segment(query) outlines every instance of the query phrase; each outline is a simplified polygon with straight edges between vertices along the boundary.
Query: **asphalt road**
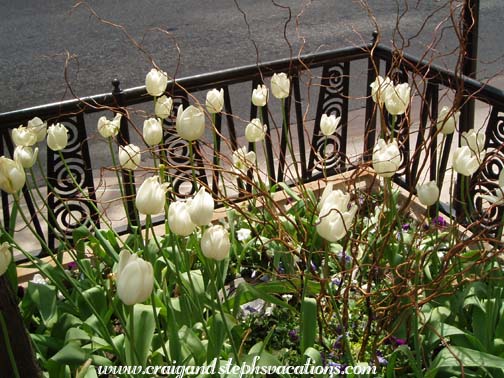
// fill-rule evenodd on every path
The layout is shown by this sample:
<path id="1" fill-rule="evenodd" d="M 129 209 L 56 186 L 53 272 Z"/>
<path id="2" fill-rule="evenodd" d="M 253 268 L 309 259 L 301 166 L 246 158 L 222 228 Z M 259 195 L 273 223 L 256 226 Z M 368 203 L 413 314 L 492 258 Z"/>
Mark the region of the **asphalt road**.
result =
<path id="1" fill-rule="evenodd" d="M 371 33 L 378 26 L 382 34 L 382 42 L 403 46 L 403 40 L 420 33 L 405 49 L 417 55 L 426 52 L 438 64 L 453 68 L 454 58 L 443 56 L 457 45 L 449 18 L 450 1 L 368 0 L 370 13 L 361 5 L 366 1 L 338 0 L 301 1 L 273 0 L 219 0 L 209 1 L 187 0 L 97 0 L 75 7 L 74 2 L 67 0 L 1 0 L 0 5 L 0 112 L 53 102 L 72 97 L 67 82 L 78 97 L 111 91 L 110 81 L 114 78 L 120 79 L 124 88 L 143 84 L 146 72 L 152 67 L 151 59 L 171 75 L 184 76 L 296 55 L 301 50 L 305 52 L 321 51 L 361 43 L 370 39 Z M 504 0 L 483 0 L 481 5 L 479 77 L 484 79 L 502 72 L 504 68 L 503 62 L 504 40 L 500 34 L 504 16 Z M 460 10 L 460 1 L 451 1 L 455 14 Z M 427 47 L 433 39 L 440 39 L 434 48 Z M 398 23 L 400 32 L 393 33 Z"/>

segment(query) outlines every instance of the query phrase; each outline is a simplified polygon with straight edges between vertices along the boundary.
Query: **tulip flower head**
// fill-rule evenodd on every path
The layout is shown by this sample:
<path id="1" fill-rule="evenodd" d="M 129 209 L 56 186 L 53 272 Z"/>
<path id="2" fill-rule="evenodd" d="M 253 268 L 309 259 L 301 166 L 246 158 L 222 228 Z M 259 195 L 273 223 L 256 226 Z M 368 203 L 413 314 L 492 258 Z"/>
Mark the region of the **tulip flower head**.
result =
<path id="1" fill-rule="evenodd" d="M 164 95 L 156 99 L 155 104 L 155 113 L 156 117 L 163 119 L 169 118 L 173 109 L 173 101 L 171 97 L 168 97 Z"/>
<path id="2" fill-rule="evenodd" d="M 205 230 L 201 239 L 201 248 L 202 252 L 205 257 L 219 261 L 225 259 L 229 254 L 231 246 L 229 235 L 227 231 L 223 226 L 219 225 L 214 225 Z"/>
<path id="3" fill-rule="evenodd" d="M 422 185 L 417 185 L 416 188 L 418 198 L 423 205 L 427 206 L 431 206 L 436 203 L 439 197 L 440 192 L 436 182 L 434 181 L 430 181 Z"/>
<path id="4" fill-rule="evenodd" d="M 32 129 L 22 126 L 20 126 L 12 130 L 12 139 L 13 143 L 17 146 L 22 146 L 27 147 L 32 146 L 37 143 L 37 135 Z"/>
<path id="5" fill-rule="evenodd" d="M 214 209 L 214 200 L 212 196 L 206 191 L 204 187 L 201 187 L 194 197 L 187 201 L 187 206 L 191 219 L 193 223 L 199 226 L 203 226 L 208 225 L 211 221 L 213 217 Z"/>
<path id="6" fill-rule="evenodd" d="M 336 130 L 341 120 L 341 117 L 337 117 L 333 114 L 329 116 L 327 114 L 323 114 L 321 117 L 320 124 L 320 129 L 323 135 L 328 136 L 333 135 Z"/>
<path id="7" fill-rule="evenodd" d="M 216 89 L 213 89 L 207 93 L 206 100 L 206 108 L 208 112 L 212 114 L 221 112 L 223 108 L 224 104 L 224 90 L 220 88 L 220 91 Z"/>
<path id="8" fill-rule="evenodd" d="M 143 137 L 148 146 L 153 146 L 157 145 L 162 142 L 163 136 L 163 131 L 162 124 L 160 120 L 156 118 L 150 118 L 145 120 L 143 126 Z"/>
<path id="9" fill-rule="evenodd" d="M 271 89 L 273 96 L 279 99 L 283 99 L 288 97 L 290 92 L 290 80 L 285 73 L 278 73 L 280 74 L 275 73 L 271 80 Z"/>
<path id="10" fill-rule="evenodd" d="M 490 204 L 495 205 L 503 205 L 504 203 L 504 169 L 502 169 L 499 176 L 498 181 L 498 187 L 496 190 L 495 195 L 481 195 L 481 197 L 489 202 Z"/>
<path id="11" fill-rule="evenodd" d="M 119 146 L 119 161 L 122 168 L 125 169 L 133 170 L 137 169 L 141 162 L 141 152 L 139 147 L 133 144 L 129 144 L 125 146 Z"/>
<path id="12" fill-rule="evenodd" d="M 256 155 L 254 151 L 247 152 L 247 148 L 248 147 L 244 146 L 233 152 L 232 160 L 234 168 L 241 173 L 243 173 L 254 166 L 256 159 Z"/>
<path id="13" fill-rule="evenodd" d="M 98 121 L 97 126 L 98 131 L 102 137 L 106 138 L 115 137 L 118 133 L 120 129 L 120 125 L 122 114 L 118 113 L 114 117 L 111 121 L 104 116 L 100 117 Z"/>
<path id="14" fill-rule="evenodd" d="M 371 89 L 371 93 L 373 101 L 383 107 L 385 101 L 386 93 L 390 88 L 393 88 L 393 84 L 388 77 L 384 78 L 381 76 L 377 76 L 374 82 L 370 84 Z"/>
<path id="15" fill-rule="evenodd" d="M 177 112 L 176 127 L 177 132 L 182 139 L 189 141 L 193 141 L 199 139 L 203 135 L 205 128 L 205 116 L 202 110 L 192 105 L 184 110 L 182 105 L 180 105 Z"/>
<path id="16" fill-rule="evenodd" d="M 409 105 L 410 101 L 410 96 L 411 91 L 410 87 L 408 83 L 397 84 L 394 88 L 391 84 L 385 92 L 385 106 L 389 114 L 394 115 L 401 115 L 405 113 Z"/>
<path id="17" fill-rule="evenodd" d="M 246 127 L 245 132 L 245 136 L 248 142 L 252 143 L 259 142 L 263 140 L 264 140 L 267 130 L 267 125 L 262 123 L 259 118 L 254 118 L 256 119 L 251 120 L 249 124 Z"/>
<path id="18" fill-rule="evenodd" d="M 330 192 L 324 200 L 323 204 L 319 213 L 319 222 L 316 227 L 318 234 L 328 241 L 333 242 L 340 240 L 345 236 L 352 223 L 357 211 L 357 206 L 354 204 L 350 205 L 350 194 L 344 192 L 340 190 L 335 190 Z"/>
<path id="19" fill-rule="evenodd" d="M 2 156 L 0 159 L 0 189 L 10 194 L 16 193 L 25 185 L 26 179 L 25 172 L 20 162 L 18 162 Z"/>
<path id="20" fill-rule="evenodd" d="M 472 129 L 462 133 L 461 138 L 461 146 L 468 146 L 473 154 L 478 155 L 485 150 L 485 144 L 486 138 L 484 132 L 478 131 Z"/>
<path id="21" fill-rule="evenodd" d="M 47 133 L 47 145 L 51 150 L 56 151 L 61 151 L 67 146 L 68 142 L 68 131 L 66 127 L 60 123 L 49 126 Z"/>
<path id="22" fill-rule="evenodd" d="M 19 162 L 23 168 L 27 169 L 32 168 L 35 163 L 37 159 L 39 150 L 37 146 L 35 149 L 31 147 L 16 146 L 13 156 L 15 161 Z"/>
<path id="23" fill-rule="evenodd" d="M 146 301 L 152 293 L 154 285 L 154 279 L 153 268 L 150 262 L 146 261 L 134 254 L 133 255 L 124 249 L 120 254 L 116 275 L 117 293 L 122 302 L 127 305 L 133 305 L 137 303 L 141 303 Z"/>
<path id="24" fill-rule="evenodd" d="M 29 121 L 28 120 L 27 128 L 33 133 L 37 136 L 37 142 L 41 142 L 46 139 L 45 138 L 47 134 L 47 122 L 42 121 L 39 117 L 34 117 L 34 118 Z"/>
<path id="25" fill-rule="evenodd" d="M 147 75 L 145 81 L 146 89 L 149 94 L 154 97 L 158 97 L 162 95 L 165 91 L 167 86 L 168 81 L 168 77 L 166 73 L 157 69 L 153 68 Z"/>
<path id="26" fill-rule="evenodd" d="M 196 227 L 191 218 L 189 211 L 189 207 L 186 202 L 180 201 L 170 202 L 168 213 L 168 223 L 171 231 L 177 235 L 185 237 L 190 235 Z"/>
<path id="27" fill-rule="evenodd" d="M 266 86 L 264 85 L 258 84 L 257 88 L 253 90 L 252 97 L 252 104 L 258 107 L 261 107 L 266 105 L 268 98 L 268 90 Z"/>
<path id="28" fill-rule="evenodd" d="M 2 276 L 7 270 L 12 260 L 12 255 L 10 251 L 10 246 L 8 242 L 3 242 L 0 246 L 0 276 Z"/>
<path id="29" fill-rule="evenodd" d="M 390 143 L 387 144 L 383 139 L 379 139 L 373 150 L 372 163 L 373 167 L 377 174 L 383 177 L 392 177 L 396 172 L 399 168 L 401 164 L 401 156 L 399 148 L 397 144 L 396 140 L 394 140 Z"/>
<path id="30" fill-rule="evenodd" d="M 470 176 L 476 172 L 479 167 L 485 156 L 485 151 L 483 151 L 479 154 L 474 154 L 469 146 L 461 146 L 454 151 L 452 162 L 452 167 L 454 171 L 464 176 Z"/>
<path id="31" fill-rule="evenodd" d="M 147 178 L 141 185 L 136 195 L 135 204 L 140 214 L 153 215 L 163 212 L 166 201 L 166 194 L 169 184 L 167 183 L 160 183 L 159 176 L 152 176 L 154 177 Z"/>
<path id="32" fill-rule="evenodd" d="M 455 131 L 460 115 L 459 111 L 454 112 L 454 111 L 446 106 L 443 106 L 438 115 L 437 124 L 436 123 L 437 128 L 442 134 L 447 135 L 451 134 Z"/>

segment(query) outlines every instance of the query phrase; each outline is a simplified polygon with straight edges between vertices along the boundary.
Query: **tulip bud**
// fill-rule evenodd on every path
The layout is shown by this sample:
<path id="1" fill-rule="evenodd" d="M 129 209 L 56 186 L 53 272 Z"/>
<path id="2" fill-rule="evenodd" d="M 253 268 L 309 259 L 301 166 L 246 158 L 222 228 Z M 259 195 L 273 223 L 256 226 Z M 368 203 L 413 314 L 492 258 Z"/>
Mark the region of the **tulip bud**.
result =
<path id="1" fill-rule="evenodd" d="M 224 90 L 220 88 L 220 91 L 216 89 L 213 89 L 207 93 L 206 100 L 206 107 L 209 113 L 218 113 L 222 111 L 224 104 Z"/>
<path id="2" fill-rule="evenodd" d="M 393 88 L 393 85 L 391 81 L 388 77 L 384 78 L 380 76 L 377 76 L 374 82 L 370 84 L 372 98 L 374 102 L 380 104 L 382 107 L 385 101 L 386 93 L 390 88 Z"/>
<path id="3" fill-rule="evenodd" d="M 0 245 L 0 276 L 2 276 L 7 270 L 12 260 L 12 255 L 10 251 L 10 246 L 8 242 L 5 242 Z"/>
<path id="4" fill-rule="evenodd" d="M 160 118 L 164 119 L 168 118 L 171 114 L 173 107 L 173 101 L 171 97 L 168 97 L 164 95 L 156 99 L 155 106 L 155 115 Z"/>
<path id="5" fill-rule="evenodd" d="M 256 155 L 254 151 L 247 152 L 247 148 L 248 147 L 244 146 L 233 152 L 232 159 L 233 164 L 234 168 L 242 173 L 246 172 L 250 168 L 252 168 L 256 160 Z"/>
<path id="6" fill-rule="evenodd" d="M 485 143 L 486 138 L 484 133 L 479 131 L 477 132 L 472 128 L 469 132 L 463 132 L 461 136 L 461 146 L 468 146 L 473 154 L 479 154 L 484 151 Z"/>
<path id="7" fill-rule="evenodd" d="M 0 159 L 0 189 L 8 193 L 12 194 L 18 192 L 25 184 L 26 178 L 24 170 L 20 163 L 3 156 Z"/>
<path id="8" fill-rule="evenodd" d="M 17 146 L 14 151 L 13 157 L 15 161 L 19 162 L 23 168 L 28 169 L 32 167 L 35 163 L 37 159 L 39 150 L 37 146 L 34 151 L 32 147 Z"/>
<path id="9" fill-rule="evenodd" d="M 260 119 L 256 118 L 252 120 L 251 120 L 249 124 L 246 126 L 245 132 L 245 136 L 248 142 L 253 143 L 262 141 L 265 137 L 267 130 L 267 125 L 261 123 Z"/>
<path id="10" fill-rule="evenodd" d="M 47 136 L 47 145 L 51 150 L 56 151 L 61 151 L 67 146 L 68 142 L 68 131 L 64 125 L 60 123 L 51 125 L 48 129 Z"/>
<path id="11" fill-rule="evenodd" d="M 252 104 L 258 107 L 261 107 L 266 105 L 268 97 L 268 90 L 266 86 L 264 85 L 258 84 L 257 88 L 253 90 L 252 97 Z"/>
<path id="12" fill-rule="evenodd" d="M 223 260 L 228 256 L 230 251 L 231 245 L 229 238 L 229 233 L 225 230 L 223 226 L 219 225 L 214 225 L 205 230 L 201 239 L 201 248 L 202 252 L 205 257 L 219 261 Z"/>
<path id="13" fill-rule="evenodd" d="M 156 118 L 150 118 L 145 120 L 143 126 L 143 137 L 146 143 L 150 146 L 157 145 L 162 142 L 163 136 L 163 130 L 162 125 L 160 120 Z"/>
<path id="14" fill-rule="evenodd" d="M 439 197 L 439 189 L 435 181 L 430 181 L 422 185 L 417 185 L 416 189 L 418 198 L 423 205 L 427 206 L 431 206 L 436 203 Z"/>
<path id="15" fill-rule="evenodd" d="M 201 226 L 208 225 L 211 221 L 213 216 L 214 208 L 214 202 L 213 198 L 202 186 L 195 196 L 187 201 L 187 206 L 192 222 L 197 225 Z"/>
<path id="16" fill-rule="evenodd" d="M 187 236 L 191 234 L 195 229 L 196 225 L 192 222 L 187 203 L 180 201 L 171 202 L 169 207 L 168 214 L 168 223 L 171 231 L 177 235 L 182 236 Z"/>
<path id="17" fill-rule="evenodd" d="M 139 147 L 133 144 L 129 144 L 125 146 L 119 146 L 119 161 L 122 168 L 125 169 L 133 170 L 137 169 L 141 162 L 141 152 Z"/>
<path id="18" fill-rule="evenodd" d="M 323 114 L 321 118 L 320 125 L 320 130 L 322 131 L 323 135 L 328 136 L 333 135 L 341 120 L 341 117 L 337 117 L 333 114 L 329 116 L 326 115 L 328 114 Z"/>
<path id="19" fill-rule="evenodd" d="M 271 80 L 271 89 L 273 96 L 279 99 L 288 98 L 290 91 L 290 81 L 285 73 L 281 73 L 277 74 L 275 73 Z"/>
<path id="20" fill-rule="evenodd" d="M 177 132 L 182 139 L 189 141 L 193 141 L 199 139 L 203 135 L 205 128 L 205 118 L 204 114 L 200 109 L 196 107 L 191 105 L 186 109 L 184 110 L 182 105 L 180 105 L 177 112 L 176 127 Z"/>
<path id="21" fill-rule="evenodd" d="M 441 110 L 438 115 L 437 128 L 442 134 L 447 135 L 451 134 L 455 131 L 460 115 L 459 111 L 454 112 L 449 108 L 447 106 L 443 106 Z"/>
<path id="22" fill-rule="evenodd" d="M 128 251 L 124 250 L 120 254 L 116 275 L 117 279 L 116 283 L 117 287 L 117 293 L 122 302 L 127 305 L 132 305 L 146 301 L 152 293 L 154 285 L 154 279 L 153 268 L 150 262 L 144 260 L 136 255 L 131 255 Z"/>
<path id="23" fill-rule="evenodd" d="M 33 146 L 37 141 L 37 134 L 34 133 L 33 130 L 23 126 L 19 126 L 19 127 L 12 130 L 12 140 L 16 146 L 26 146 L 24 147 Z"/>
<path id="24" fill-rule="evenodd" d="M 468 146 L 463 146 L 456 149 L 453 155 L 452 164 L 452 168 L 458 173 L 465 176 L 470 176 L 475 173 L 485 156 L 485 151 L 483 151 L 479 154 L 474 154 Z"/>
<path id="25" fill-rule="evenodd" d="M 161 96 L 165 91 L 167 86 L 168 78 L 167 74 L 164 72 L 154 68 L 147 74 L 145 83 L 147 92 L 152 96 L 155 97 Z"/>
<path id="26" fill-rule="evenodd" d="M 345 236 L 352 223 L 358 208 L 353 204 L 349 206 L 350 196 L 348 193 L 344 193 L 340 190 L 336 190 L 330 192 L 326 197 L 319 213 L 319 222 L 316 227 L 318 234 L 330 242 L 334 242 L 339 240 Z"/>
<path id="27" fill-rule="evenodd" d="M 396 141 L 394 139 L 391 143 L 387 144 L 383 139 L 379 139 L 377 143 L 374 148 L 373 152 L 372 161 L 373 167 L 377 174 L 383 177 L 392 177 L 399 168 L 401 163 L 401 155 Z"/>
<path id="28" fill-rule="evenodd" d="M 168 183 L 160 184 L 158 175 L 146 179 L 141 185 L 137 192 L 135 204 L 140 214 L 153 215 L 163 212 L 166 201 L 166 192 L 168 189 Z"/>
<path id="29" fill-rule="evenodd" d="M 120 129 L 120 123 L 122 116 L 120 113 L 117 113 L 113 120 L 109 120 L 104 116 L 100 117 L 98 121 L 97 128 L 101 136 L 105 138 L 114 137 L 117 135 Z"/>
<path id="30" fill-rule="evenodd" d="M 409 105 L 410 101 L 410 94 L 411 90 L 408 83 L 403 83 L 390 88 L 386 91 L 385 100 L 385 105 L 387 110 L 389 114 L 394 115 L 401 115 L 405 113 Z"/>
<path id="31" fill-rule="evenodd" d="M 37 142 L 40 142 L 44 140 L 46 136 L 47 132 L 47 122 L 43 122 L 40 118 L 36 117 L 32 118 L 29 122 L 28 120 L 27 128 L 33 132 L 37 137 Z"/>

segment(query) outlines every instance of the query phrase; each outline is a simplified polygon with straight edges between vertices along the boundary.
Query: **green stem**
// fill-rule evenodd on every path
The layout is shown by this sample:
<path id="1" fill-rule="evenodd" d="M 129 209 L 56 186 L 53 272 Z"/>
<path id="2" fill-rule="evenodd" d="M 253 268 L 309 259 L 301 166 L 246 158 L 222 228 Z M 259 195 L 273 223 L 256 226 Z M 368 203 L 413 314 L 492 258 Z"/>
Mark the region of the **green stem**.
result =
<path id="1" fill-rule="evenodd" d="M 198 186 L 197 184 L 196 173 L 194 163 L 194 154 L 193 143 L 192 141 L 188 141 L 189 152 L 189 156 L 191 169 L 195 191 Z"/>
<path id="2" fill-rule="evenodd" d="M 8 355 L 12 369 L 13 372 L 16 378 L 20 378 L 20 377 L 16 362 L 10 341 L 7 325 L 4 317 L 2 311 L 0 311 L 0 325 L 2 329 L 2 332 L 4 336 L 4 340 Z"/>

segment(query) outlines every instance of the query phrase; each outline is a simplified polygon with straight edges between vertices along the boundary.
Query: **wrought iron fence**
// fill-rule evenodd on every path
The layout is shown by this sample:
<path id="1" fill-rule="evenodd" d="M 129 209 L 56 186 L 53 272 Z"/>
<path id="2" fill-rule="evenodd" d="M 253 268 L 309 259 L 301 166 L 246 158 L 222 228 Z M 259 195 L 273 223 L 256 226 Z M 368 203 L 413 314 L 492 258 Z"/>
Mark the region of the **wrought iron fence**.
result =
<path id="1" fill-rule="evenodd" d="M 440 99 L 447 90 L 455 94 L 462 113 L 459 128 L 461 132 L 473 126 L 465 110 L 469 101 L 479 101 L 487 106 L 489 114 L 485 122 L 486 146 L 492 151 L 472 179 L 470 199 L 483 220 L 482 225 L 494 234 L 503 215 L 503 207 L 486 208 L 477 193 L 494 191 L 504 160 L 502 148 L 504 142 L 504 92 L 404 54 L 400 55 L 388 47 L 372 43 L 364 45 L 226 70 L 170 81 L 167 91 L 176 104 L 188 105 L 191 99 L 212 88 L 224 88 L 224 111 L 215 118 L 216 135 L 225 135 L 229 151 L 238 148 L 241 131 L 233 114 L 235 107 L 231 93 L 237 87 L 248 96 L 256 85 L 265 81 L 276 72 L 286 72 L 291 79 L 292 90 L 285 103 L 288 123 L 276 126 L 271 117 L 272 113 L 265 107 L 264 120 L 268 127 L 264 157 L 270 184 L 286 180 L 288 142 L 294 132 L 301 181 L 308 182 L 326 175 L 356 168 L 355 161 L 348 156 L 348 130 L 357 128 L 362 131 L 362 154 L 359 162 L 370 163 L 373 148 L 381 126 L 369 85 L 375 80 L 377 74 L 388 75 L 401 82 L 408 81 L 414 87 L 420 101 L 418 124 L 412 133 L 412 117 L 398 119 L 396 131 L 403 155 L 403 168 L 395 177 L 396 183 L 413 192 L 421 158 L 417 148 L 436 131 L 435 123 Z M 41 238 L 45 239 L 51 249 L 55 248 L 58 237 L 72 238 L 72 231 L 81 225 L 100 224 L 99 214 L 91 203 L 96 200 L 98 166 L 93 152 L 95 124 L 92 120 L 100 112 L 114 111 L 123 113 L 118 143 L 125 145 L 136 137 L 132 127 L 132 114 L 125 110 L 130 107 L 153 102 L 144 86 L 122 90 L 118 81 L 114 80 L 112 93 L 67 101 L 0 114 L 0 155 L 12 155 L 14 147 L 9 131 L 36 116 L 51 123 L 63 122 L 69 131 L 69 144 L 62 152 L 74 177 L 87 194 L 83 198 L 74 184 L 68 180 L 66 168 L 56 153 L 46 150 L 48 224 L 46 230 L 27 188 L 23 189 L 24 200 L 32 218 L 32 225 Z M 173 175 L 172 190 L 182 196 L 187 194 L 182 187 L 192 181 L 188 144 L 176 135 L 174 118 L 168 118 L 164 125 L 164 144 L 167 166 Z M 428 153 L 430 179 L 437 180 L 442 185 L 454 136 L 450 135 L 443 141 L 446 147 L 442 156 L 433 142 Z M 205 161 L 200 148 L 196 148 L 195 164 L 198 178 L 217 193 L 221 183 L 210 167 L 213 162 Z M 327 141 L 320 133 L 320 119 L 322 114 L 332 112 L 341 117 L 341 125 L 336 134 Z M 8 228 L 10 224 L 12 206 L 6 193 L 2 192 L 3 225 Z M 135 177 L 130 172 L 122 171 L 126 198 L 133 198 Z M 226 152 L 221 137 L 207 144 L 214 150 L 213 157 Z M 363 120 L 357 123 L 349 118 L 351 111 L 359 108 L 366 109 Z M 250 119 L 257 117 L 257 108 L 249 103 L 249 112 L 242 117 Z M 307 117 L 314 120 L 313 127 L 306 128 Z M 332 152 L 330 157 L 320 160 L 329 147 Z M 129 212 L 134 215 L 133 202 L 128 200 Z M 312 98 L 317 105 L 308 110 Z M 385 115 L 385 123 L 389 124 L 389 117 Z M 466 200 L 459 195 L 458 202 Z M 78 221 L 69 222 L 70 216 Z"/>

